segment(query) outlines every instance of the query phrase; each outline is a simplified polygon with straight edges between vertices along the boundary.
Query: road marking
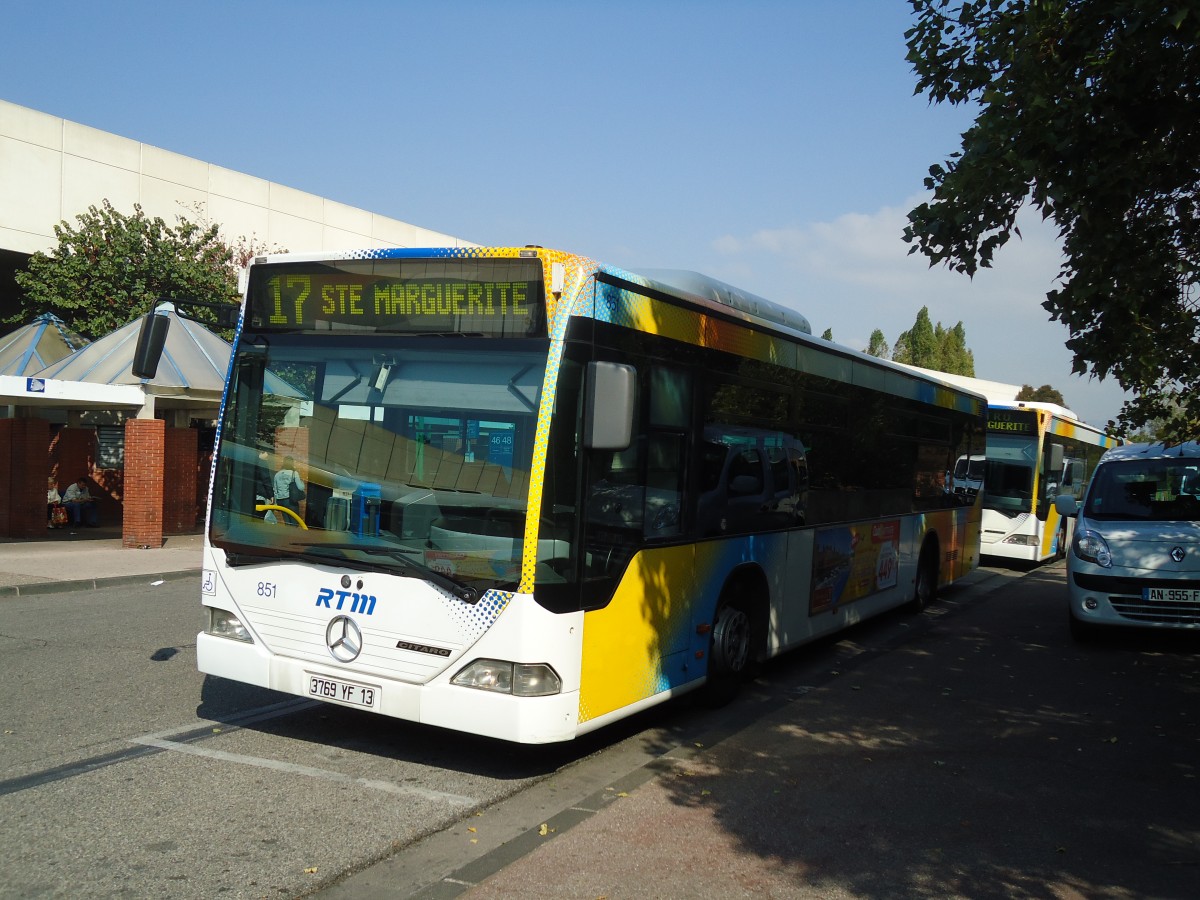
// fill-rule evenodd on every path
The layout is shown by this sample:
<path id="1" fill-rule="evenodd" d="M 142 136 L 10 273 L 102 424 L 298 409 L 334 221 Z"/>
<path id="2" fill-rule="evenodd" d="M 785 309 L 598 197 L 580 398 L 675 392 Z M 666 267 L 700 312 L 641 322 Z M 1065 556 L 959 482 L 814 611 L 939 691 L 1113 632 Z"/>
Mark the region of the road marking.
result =
<path id="1" fill-rule="evenodd" d="M 397 795 L 414 795 L 438 802 L 447 802 L 468 806 L 478 802 L 472 798 L 446 792 L 436 791 L 413 786 L 404 786 L 385 781 L 357 777 L 334 771 L 315 768 L 287 762 L 238 754 L 146 736 L 132 741 L 137 744 L 198 756 L 225 762 L 263 768 L 288 774 L 298 775 L 354 785 Z"/>
<path id="2" fill-rule="evenodd" d="M 39 786 L 74 777 L 134 758 L 157 752 L 154 748 L 143 746 L 135 746 L 111 753 L 93 757 L 76 763 L 67 764 L 27 775 L 0 781 L 0 796 L 4 796 Z"/>
<path id="3" fill-rule="evenodd" d="M 323 705 L 320 701 L 303 699 L 293 699 L 248 710 L 228 717 L 222 720 L 206 720 L 209 724 L 198 727 L 193 724 L 178 726 L 168 729 L 127 739 L 133 743 L 145 743 L 150 740 L 163 739 L 183 735 L 190 741 L 220 733 L 237 730 L 244 726 L 258 723 Z"/>
<path id="4" fill-rule="evenodd" d="M 150 741 L 173 736 L 191 742 L 202 740 L 251 724 L 321 705 L 319 701 L 303 699 L 293 699 L 261 707 L 257 707 L 229 717 L 224 722 L 215 722 L 198 728 L 194 725 L 179 726 L 139 738 L 123 739 L 135 746 L 22 776 L 0 781 L 0 797 L 46 784 L 75 777 L 135 758 L 159 752 L 164 748 L 154 746 Z"/>

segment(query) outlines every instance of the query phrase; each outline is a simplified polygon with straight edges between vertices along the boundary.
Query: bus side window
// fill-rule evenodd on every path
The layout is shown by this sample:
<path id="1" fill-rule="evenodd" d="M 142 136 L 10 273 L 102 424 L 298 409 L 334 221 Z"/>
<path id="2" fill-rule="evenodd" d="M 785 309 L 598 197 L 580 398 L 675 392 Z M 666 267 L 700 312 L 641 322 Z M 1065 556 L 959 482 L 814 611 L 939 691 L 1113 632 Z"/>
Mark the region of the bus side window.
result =
<path id="1" fill-rule="evenodd" d="M 728 451 L 725 444 L 706 440 L 701 445 L 699 488 L 700 492 L 711 492 L 717 490 L 720 484 Z"/>
<path id="2" fill-rule="evenodd" d="M 729 491 L 730 495 L 735 496 L 760 495 L 763 490 L 763 470 L 761 457 L 757 449 L 751 448 L 742 451 L 735 456 L 730 466 Z"/>
<path id="3" fill-rule="evenodd" d="M 772 493 L 777 497 L 790 491 L 790 484 L 788 454 L 785 448 L 781 446 L 773 446 L 768 449 L 768 460 L 771 474 L 772 486 Z"/>
<path id="4" fill-rule="evenodd" d="M 681 529 L 680 505 L 681 501 L 685 443 L 682 435 L 666 433 L 651 434 L 648 443 L 648 461 L 645 499 L 644 532 L 647 537 L 662 537 L 679 534 Z"/>
<path id="5" fill-rule="evenodd" d="M 656 365 L 650 369 L 649 388 L 649 414 L 645 494 L 644 535 L 648 538 L 661 538 L 679 535 L 683 527 L 682 504 L 686 473 L 687 434 L 691 418 L 691 378 L 687 372 Z"/>

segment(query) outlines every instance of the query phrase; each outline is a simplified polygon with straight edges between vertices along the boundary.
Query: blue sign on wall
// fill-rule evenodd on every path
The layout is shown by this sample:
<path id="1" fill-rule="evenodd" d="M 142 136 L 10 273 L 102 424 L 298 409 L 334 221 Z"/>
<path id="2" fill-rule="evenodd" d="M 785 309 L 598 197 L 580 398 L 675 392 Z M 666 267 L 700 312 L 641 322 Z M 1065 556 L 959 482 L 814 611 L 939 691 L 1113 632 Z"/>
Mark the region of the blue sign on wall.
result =
<path id="1" fill-rule="evenodd" d="M 509 431 L 494 431 L 490 433 L 488 462 L 500 465 L 506 469 L 511 469 L 513 458 L 513 433 Z"/>

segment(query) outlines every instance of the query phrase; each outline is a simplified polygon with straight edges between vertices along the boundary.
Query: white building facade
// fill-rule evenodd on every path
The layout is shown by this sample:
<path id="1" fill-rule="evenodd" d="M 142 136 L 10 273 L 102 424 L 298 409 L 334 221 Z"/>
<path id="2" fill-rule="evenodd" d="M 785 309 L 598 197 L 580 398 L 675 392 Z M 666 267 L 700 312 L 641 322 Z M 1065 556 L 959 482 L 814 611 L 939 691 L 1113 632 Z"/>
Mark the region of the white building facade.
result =
<path id="1" fill-rule="evenodd" d="M 246 235 L 267 246 L 299 251 L 422 246 L 471 246 L 466 241 L 136 141 L 0 100 L 0 250 L 25 256 L 57 246 L 53 227 L 63 220 L 75 225 L 75 216 L 107 199 L 119 213 L 132 214 L 134 203 L 172 225 L 180 214 L 196 222 L 197 204 L 205 211 L 208 221 L 218 223 L 227 242 Z"/>

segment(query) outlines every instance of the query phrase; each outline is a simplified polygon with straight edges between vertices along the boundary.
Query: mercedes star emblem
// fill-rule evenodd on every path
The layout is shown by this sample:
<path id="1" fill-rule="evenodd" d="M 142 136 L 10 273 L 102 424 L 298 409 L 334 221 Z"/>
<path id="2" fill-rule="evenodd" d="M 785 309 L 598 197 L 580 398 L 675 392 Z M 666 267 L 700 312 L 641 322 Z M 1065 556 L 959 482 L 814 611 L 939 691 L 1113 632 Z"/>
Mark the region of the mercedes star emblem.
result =
<path id="1" fill-rule="evenodd" d="M 347 616 L 337 616 L 330 621 L 326 630 L 326 641 L 329 649 L 334 658 L 343 663 L 349 663 L 356 659 L 361 651 L 363 642 L 361 632 L 357 624 Z"/>

